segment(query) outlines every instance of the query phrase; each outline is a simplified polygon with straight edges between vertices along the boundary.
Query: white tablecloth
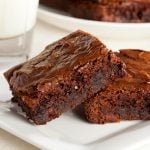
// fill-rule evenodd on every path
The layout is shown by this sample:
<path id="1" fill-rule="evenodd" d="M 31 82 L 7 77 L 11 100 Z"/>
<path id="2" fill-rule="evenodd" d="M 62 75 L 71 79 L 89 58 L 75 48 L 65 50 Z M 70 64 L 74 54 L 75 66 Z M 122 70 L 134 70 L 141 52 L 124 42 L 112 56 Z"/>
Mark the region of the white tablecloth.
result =
<path id="1" fill-rule="evenodd" d="M 39 21 L 38 21 L 35 29 L 34 34 L 32 46 L 31 57 L 37 54 L 44 49 L 44 47 L 53 41 L 54 41 L 62 37 L 68 33 L 65 31 L 60 30 L 54 27 L 47 24 L 43 23 Z M 12 135 L 1 129 L 0 130 L 0 150 L 36 150 L 39 149 L 35 147 Z"/>

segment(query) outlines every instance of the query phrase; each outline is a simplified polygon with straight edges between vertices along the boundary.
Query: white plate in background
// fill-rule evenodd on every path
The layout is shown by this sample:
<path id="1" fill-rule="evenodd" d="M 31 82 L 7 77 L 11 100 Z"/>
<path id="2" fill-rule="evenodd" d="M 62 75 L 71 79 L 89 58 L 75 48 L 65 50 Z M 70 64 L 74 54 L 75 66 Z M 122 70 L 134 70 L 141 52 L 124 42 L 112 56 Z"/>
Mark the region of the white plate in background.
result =
<path id="1" fill-rule="evenodd" d="M 66 30 L 70 32 L 80 29 L 91 33 L 97 36 L 105 42 L 109 48 L 117 50 L 117 49 L 128 48 L 136 48 L 141 49 L 150 50 L 150 23 L 116 23 L 104 22 L 88 20 L 75 18 L 70 16 L 66 13 L 59 11 L 57 11 L 53 9 L 40 6 L 40 7 L 38 11 L 38 18 L 43 21 L 47 23 L 51 24 L 60 28 Z"/>

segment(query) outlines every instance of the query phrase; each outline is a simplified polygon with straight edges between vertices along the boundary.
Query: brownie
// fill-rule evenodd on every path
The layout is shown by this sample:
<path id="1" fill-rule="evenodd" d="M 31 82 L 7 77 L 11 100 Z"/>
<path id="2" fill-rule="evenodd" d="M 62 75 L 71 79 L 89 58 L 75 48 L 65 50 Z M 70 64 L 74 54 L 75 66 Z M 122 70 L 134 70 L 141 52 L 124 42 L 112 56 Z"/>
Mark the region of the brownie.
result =
<path id="1" fill-rule="evenodd" d="M 69 10 L 68 10 L 72 15 L 76 17 L 81 18 L 87 19 L 100 21 L 115 22 L 134 22 L 138 23 L 145 22 L 150 22 L 150 0 L 76 0 L 72 0 L 68 7 Z"/>
<path id="2" fill-rule="evenodd" d="M 9 70 L 4 74 L 9 84 L 12 91 L 13 97 L 13 101 L 17 102 L 26 113 L 27 117 L 31 120 L 36 124 L 45 124 L 46 122 L 58 117 L 63 113 L 73 108 L 103 89 L 112 81 L 116 79 L 125 75 L 125 66 L 123 62 L 113 53 L 106 48 L 106 46 L 95 37 L 85 32 L 79 30 L 46 47 L 44 51 L 37 56 L 28 61 Z"/>
<path id="3" fill-rule="evenodd" d="M 61 10 L 65 10 L 64 11 L 68 10 L 69 1 L 71 0 L 40 0 L 40 4 L 50 7 Z"/>
<path id="4" fill-rule="evenodd" d="M 149 120 L 150 118 L 150 51 L 146 52 L 147 51 L 137 50 L 121 50 L 120 53 L 116 53 L 116 55 L 122 59 L 125 63 L 127 67 L 126 69 L 127 71 L 127 75 L 121 79 L 118 79 L 107 87 L 106 90 L 99 92 L 92 98 L 84 102 L 84 110 L 87 118 L 89 122 L 102 124 L 104 123 L 113 122 L 117 122 L 123 120 Z"/>

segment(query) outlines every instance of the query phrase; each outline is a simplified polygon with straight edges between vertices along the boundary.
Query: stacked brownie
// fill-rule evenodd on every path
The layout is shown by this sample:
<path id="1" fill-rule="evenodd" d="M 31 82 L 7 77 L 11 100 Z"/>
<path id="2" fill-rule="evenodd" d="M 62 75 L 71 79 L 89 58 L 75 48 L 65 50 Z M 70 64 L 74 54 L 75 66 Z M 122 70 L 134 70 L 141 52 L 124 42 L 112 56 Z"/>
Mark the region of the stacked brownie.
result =
<path id="1" fill-rule="evenodd" d="M 93 20 L 101 21 L 114 22 L 150 22 L 150 0 L 41 0 L 41 4 L 45 4 L 44 5 L 53 7 L 59 9 L 64 10 L 68 12 L 73 16 L 80 18 L 88 19 Z"/>
<path id="2" fill-rule="evenodd" d="M 105 45 L 95 37 L 85 32 L 79 30 L 47 46 L 44 51 L 37 56 L 20 65 L 13 67 L 4 74 L 10 86 L 13 96 L 12 101 L 18 103 L 26 114 L 28 119 L 32 120 L 36 124 L 44 124 L 49 121 L 58 117 L 63 113 L 74 108 L 82 103 L 83 103 L 86 116 L 88 121 L 94 123 L 101 123 L 114 122 L 122 120 L 150 120 L 150 52 L 139 50 L 123 50 L 114 53 L 108 49 L 107 49 Z"/>
<path id="3" fill-rule="evenodd" d="M 63 113 L 69 110 L 74 108 L 86 100 L 92 97 L 97 93 L 103 90 L 111 83 L 115 80 L 124 76 L 125 74 L 125 66 L 123 62 L 112 52 L 107 49 L 106 46 L 95 37 L 85 32 L 81 31 L 77 31 L 46 47 L 44 51 L 37 56 L 31 59 L 26 62 L 15 67 L 9 70 L 4 74 L 9 84 L 12 91 L 13 97 L 13 101 L 18 103 L 26 114 L 28 118 L 36 124 L 45 124 L 46 122 L 58 117 Z"/>
<path id="4" fill-rule="evenodd" d="M 150 120 L 150 52 L 143 51 L 139 50 L 121 50 L 120 53 L 116 53 L 116 54 L 120 59 L 124 61 L 127 67 L 126 70 L 128 74 L 123 78 L 119 79 L 108 86 L 107 89 L 97 93 L 94 97 L 84 102 L 84 108 L 86 116 L 89 121 L 89 122 L 96 123 L 101 123 L 114 122 L 122 120 Z"/>

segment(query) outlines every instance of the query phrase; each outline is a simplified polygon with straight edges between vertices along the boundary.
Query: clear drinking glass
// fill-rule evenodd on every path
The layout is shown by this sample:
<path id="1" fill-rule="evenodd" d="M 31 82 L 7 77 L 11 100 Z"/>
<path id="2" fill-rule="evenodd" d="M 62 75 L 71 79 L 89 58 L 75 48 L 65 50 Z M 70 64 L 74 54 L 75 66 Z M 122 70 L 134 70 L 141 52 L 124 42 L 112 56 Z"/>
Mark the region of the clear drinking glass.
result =
<path id="1" fill-rule="evenodd" d="M 3 69 L 4 67 L 13 65 L 25 60 L 28 56 L 30 49 L 32 38 L 33 29 L 35 25 L 36 21 L 37 10 L 38 6 L 39 0 L 0 0 L 0 69 Z"/>

